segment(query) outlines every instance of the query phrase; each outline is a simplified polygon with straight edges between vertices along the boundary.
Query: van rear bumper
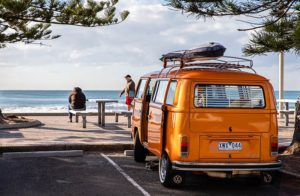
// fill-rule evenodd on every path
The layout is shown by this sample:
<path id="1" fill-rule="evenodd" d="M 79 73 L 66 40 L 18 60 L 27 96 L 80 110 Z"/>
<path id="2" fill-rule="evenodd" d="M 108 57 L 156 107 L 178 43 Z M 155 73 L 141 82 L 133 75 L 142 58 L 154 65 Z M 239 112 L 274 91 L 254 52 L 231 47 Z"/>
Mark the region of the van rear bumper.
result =
<path id="1" fill-rule="evenodd" d="M 172 164 L 172 169 L 176 170 L 187 171 L 231 171 L 235 170 L 254 171 L 264 171 L 279 170 L 281 167 L 282 163 L 281 161 L 266 163 L 213 163 L 187 162 L 173 161 Z"/>

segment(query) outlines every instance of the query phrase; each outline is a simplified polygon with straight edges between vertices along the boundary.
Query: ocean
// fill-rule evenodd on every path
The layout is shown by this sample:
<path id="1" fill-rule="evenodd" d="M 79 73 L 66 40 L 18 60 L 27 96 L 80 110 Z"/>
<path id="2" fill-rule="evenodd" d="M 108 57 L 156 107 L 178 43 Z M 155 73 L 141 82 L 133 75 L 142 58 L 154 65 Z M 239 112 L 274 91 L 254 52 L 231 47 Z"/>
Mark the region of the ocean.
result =
<path id="1" fill-rule="evenodd" d="M 66 112 L 68 107 L 68 98 L 71 91 L 56 91 L 52 90 L 48 91 L 34 90 L 23 91 L 17 90 L 6 90 L 4 91 L 0 91 L 0 107 L 2 111 L 7 113 L 14 112 L 36 112 L 40 113 L 47 112 Z M 120 102 L 117 104 L 107 104 L 106 108 L 108 111 L 113 109 L 116 110 L 126 110 L 125 100 L 124 96 L 119 98 L 120 91 L 83 91 L 88 99 L 92 101 L 88 102 L 87 103 L 87 108 L 91 111 L 97 111 L 98 107 L 96 103 L 91 100 L 96 99 L 116 99 Z"/>
<path id="2" fill-rule="evenodd" d="M 71 91 L 45 91 L 35 90 L 31 91 L 9 90 L 4 91 L 0 91 L 0 108 L 5 112 L 66 112 L 68 105 L 68 97 Z M 124 96 L 119 98 L 120 91 L 89 91 L 84 91 L 84 92 L 89 100 L 96 99 L 116 99 L 120 102 L 117 104 L 107 104 L 106 108 L 108 111 L 113 110 L 126 110 L 125 100 Z M 285 99 L 297 99 L 300 95 L 300 91 L 285 91 Z M 94 102 L 87 102 L 87 109 L 93 111 L 97 111 L 97 104 Z M 278 99 L 278 91 L 276 91 L 275 95 Z M 291 109 L 294 106 L 291 104 Z"/>

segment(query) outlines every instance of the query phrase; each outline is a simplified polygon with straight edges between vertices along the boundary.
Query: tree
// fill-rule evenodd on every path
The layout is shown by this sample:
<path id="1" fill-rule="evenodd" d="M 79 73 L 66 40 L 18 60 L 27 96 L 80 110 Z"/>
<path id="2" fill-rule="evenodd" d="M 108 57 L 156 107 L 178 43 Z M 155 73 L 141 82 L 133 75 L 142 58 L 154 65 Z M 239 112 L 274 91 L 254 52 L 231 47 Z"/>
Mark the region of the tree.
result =
<path id="1" fill-rule="evenodd" d="M 284 65 L 283 64 L 283 59 L 284 53 L 291 51 L 292 50 L 299 54 L 299 39 L 297 42 L 298 37 L 297 33 L 299 26 L 299 19 L 295 17 L 291 18 L 283 18 L 277 23 L 266 26 L 259 31 L 252 33 L 252 37 L 247 45 L 243 49 L 243 53 L 248 56 L 257 55 L 264 55 L 270 52 L 278 52 L 280 59 L 280 66 L 283 70 Z M 295 122 L 295 129 L 292 144 L 284 154 L 290 154 L 297 153 L 300 149 L 300 121 L 296 117 Z M 280 88 L 278 88 L 283 90 L 283 78 L 281 78 L 280 83 Z M 300 114 L 299 102 L 297 103 L 298 114 Z M 283 95 L 279 92 L 280 100 Z M 279 106 L 281 111 L 283 108 Z"/>
<path id="2" fill-rule="evenodd" d="M 300 9 L 300 0 L 248 0 L 244 1 L 222 0 L 164 0 L 168 3 L 166 5 L 181 11 L 188 14 L 196 16 L 197 19 L 202 18 L 230 16 L 243 16 L 249 19 L 248 21 L 242 21 L 249 23 L 252 27 L 244 29 L 237 29 L 243 31 L 252 30 L 264 27 L 278 22 L 280 19 L 285 17 L 288 13 L 293 15 L 297 13 Z"/>
<path id="3" fill-rule="evenodd" d="M 295 109 L 295 114 L 296 112 L 295 119 L 295 124 L 293 137 L 291 145 L 287 148 L 283 154 L 286 155 L 296 154 L 300 153 L 300 101 L 297 101 Z"/>
<path id="4" fill-rule="evenodd" d="M 57 35 L 52 35 L 52 31 L 50 29 L 51 24 L 66 25 L 89 27 L 96 27 L 117 24 L 124 21 L 130 13 L 126 10 L 120 13 L 120 17 L 116 17 L 116 5 L 119 0 L 108 0 L 99 2 L 94 0 L 37 0 L 0 0 L 0 47 L 4 47 L 8 43 L 22 42 L 29 43 L 35 40 L 55 39 L 61 36 Z"/>
<path id="5" fill-rule="evenodd" d="M 297 51 L 297 45 L 295 41 L 296 37 L 295 31 L 297 23 L 297 19 L 290 19 L 284 18 L 278 22 L 264 27 L 264 28 L 251 34 L 251 37 L 248 44 L 243 48 L 243 53 L 247 56 L 260 55 L 264 55 L 270 52 L 288 52 L 293 50 Z"/>
<path id="6" fill-rule="evenodd" d="M 52 24 L 63 25 L 68 25 L 86 27 L 100 27 L 122 23 L 128 16 L 129 12 L 126 10 L 121 12 L 119 16 L 116 16 L 116 7 L 118 0 L 105 0 L 100 1 L 96 0 L 0 0 L 0 48 L 5 46 L 9 43 L 14 43 L 18 42 L 31 43 L 37 40 L 49 40 L 59 38 L 61 35 L 53 35 L 50 28 Z M 0 123 L 6 121 L 0 109 Z"/>
<path id="7" fill-rule="evenodd" d="M 254 55 L 262 55 L 271 52 L 279 52 L 281 77 L 280 82 L 280 98 L 283 98 L 283 75 L 284 53 L 292 50 L 299 54 L 300 54 L 300 0 L 251 0 L 243 1 L 221 0 L 166 0 L 168 6 L 189 14 L 196 16 L 197 19 L 211 17 L 236 16 L 242 16 L 247 19 L 242 21 L 248 23 L 251 27 L 244 29 L 237 29 L 241 31 L 245 31 L 254 30 L 250 43 L 243 48 L 243 53 L 249 56 Z M 293 141 L 287 152 L 291 154 L 300 151 L 300 120 L 296 120 Z"/>

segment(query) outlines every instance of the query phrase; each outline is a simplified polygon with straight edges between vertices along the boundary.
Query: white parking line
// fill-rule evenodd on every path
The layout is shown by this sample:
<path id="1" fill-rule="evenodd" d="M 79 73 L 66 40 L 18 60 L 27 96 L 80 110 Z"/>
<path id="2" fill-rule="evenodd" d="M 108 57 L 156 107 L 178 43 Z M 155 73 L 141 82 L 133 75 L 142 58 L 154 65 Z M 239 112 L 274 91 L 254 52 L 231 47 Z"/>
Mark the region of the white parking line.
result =
<path id="1" fill-rule="evenodd" d="M 101 156 L 104 158 L 113 166 L 127 179 L 130 183 L 143 193 L 144 196 L 150 196 L 150 194 L 144 189 L 134 180 L 127 174 L 125 172 L 122 168 L 111 159 L 107 156 L 105 154 L 101 153 Z"/>
<path id="2" fill-rule="evenodd" d="M 290 175 L 295 177 L 300 178 L 300 175 L 295 173 L 293 173 L 283 169 L 280 169 L 280 170 L 282 173 Z"/>

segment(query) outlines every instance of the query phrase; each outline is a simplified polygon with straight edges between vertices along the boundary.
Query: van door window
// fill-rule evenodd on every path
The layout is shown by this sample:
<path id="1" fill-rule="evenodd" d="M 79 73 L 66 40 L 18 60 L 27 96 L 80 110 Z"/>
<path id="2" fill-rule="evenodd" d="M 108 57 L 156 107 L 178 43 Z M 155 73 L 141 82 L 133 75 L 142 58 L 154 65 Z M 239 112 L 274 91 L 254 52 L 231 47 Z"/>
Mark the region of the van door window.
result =
<path id="1" fill-rule="evenodd" d="M 142 98 L 144 90 L 146 85 L 146 81 L 148 80 L 145 79 L 144 79 L 140 80 L 140 81 L 138 89 L 136 96 L 136 98 L 140 99 L 141 98 Z"/>
<path id="2" fill-rule="evenodd" d="M 177 81 L 171 81 L 169 88 L 167 97 L 166 102 L 166 104 L 171 105 L 175 104 L 174 103 L 174 97 L 177 84 Z"/>
<path id="3" fill-rule="evenodd" d="M 155 85 L 156 81 L 156 79 L 151 79 L 148 86 L 147 95 L 147 102 L 151 102 L 150 101 L 152 98 Z"/>
<path id="4" fill-rule="evenodd" d="M 157 82 L 156 90 L 154 100 L 155 104 L 156 103 L 162 104 L 164 101 L 165 94 L 167 89 L 168 83 L 168 81 L 166 80 L 161 80 Z"/>
<path id="5" fill-rule="evenodd" d="M 233 85 L 208 85 L 200 84 L 196 85 L 194 103 L 195 107 L 208 108 L 265 108 L 265 102 L 264 93 L 262 87 L 258 86 Z"/>

